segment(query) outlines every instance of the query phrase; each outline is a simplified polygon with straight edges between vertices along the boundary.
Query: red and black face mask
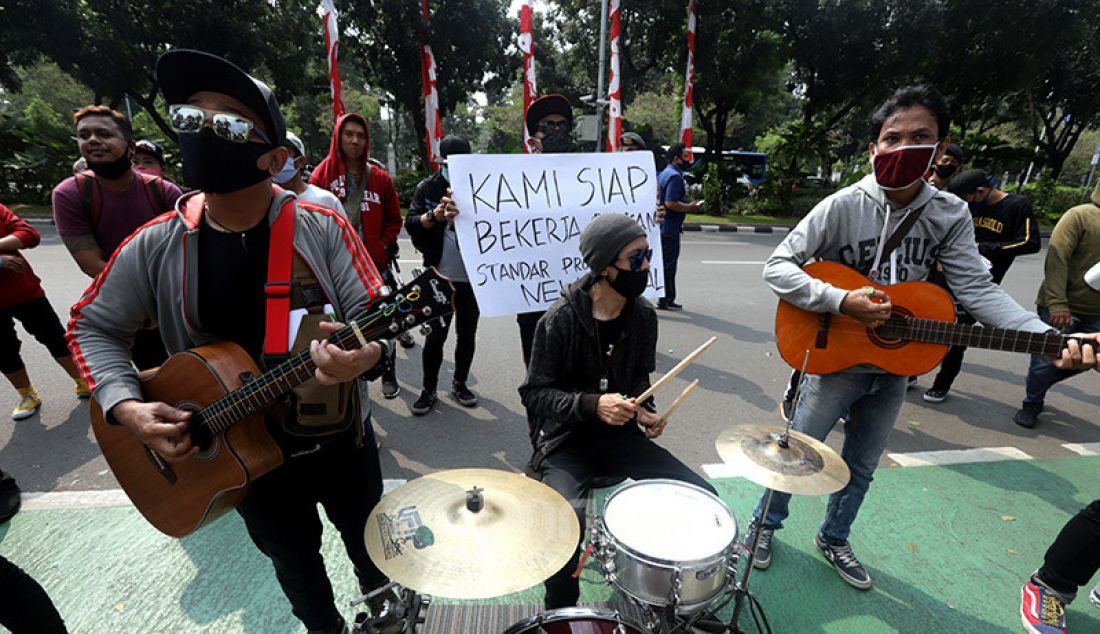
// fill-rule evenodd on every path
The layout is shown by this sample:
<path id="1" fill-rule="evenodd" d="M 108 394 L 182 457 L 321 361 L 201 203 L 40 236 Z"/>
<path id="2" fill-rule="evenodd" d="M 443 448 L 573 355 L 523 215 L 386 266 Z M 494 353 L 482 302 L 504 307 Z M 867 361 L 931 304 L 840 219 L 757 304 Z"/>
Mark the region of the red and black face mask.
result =
<path id="1" fill-rule="evenodd" d="M 899 190 L 907 188 L 923 178 L 928 171 L 936 152 L 937 144 L 915 145 L 904 146 L 888 152 L 876 153 L 872 158 L 872 164 L 877 184 L 883 189 L 890 190 Z"/>

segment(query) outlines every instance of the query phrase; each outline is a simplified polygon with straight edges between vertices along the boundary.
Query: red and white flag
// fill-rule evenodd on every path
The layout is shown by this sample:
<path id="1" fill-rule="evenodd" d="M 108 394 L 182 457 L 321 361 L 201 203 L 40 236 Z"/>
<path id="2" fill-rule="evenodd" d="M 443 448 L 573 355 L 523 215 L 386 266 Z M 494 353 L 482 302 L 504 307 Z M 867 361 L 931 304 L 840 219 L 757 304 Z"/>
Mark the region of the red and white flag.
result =
<path id="1" fill-rule="evenodd" d="M 518 42 L 520 49 L 524 56 L 523 69 L 523 83 L 524 115 L 537 94 L 537 89 L 535 71 L 534 42 L 532 8 L 532 0 L 523 0 L 520 11 L 520 34 Z M 529 153 L 530 149 L 531 131 L 527 130 L 525 121 L 523 127 L 523 148 L 525 153 Z"/>
<path id="2" fill-rule="evenodd" d="M 337 23 L 337 14 L 332 0 L 322 0 L 321 8 L 325 32 L 326 55 L 328 63 L 334 120 L 345 113 L 341 93 L 341 83 L 338 65 L 338 55 L 339 33 Z"/>
<path id="3" fill-rule="evenodd" d="M 609 106 L 608 113 L 608 136 L 607 151 L 613 152 L 617 151 L 622 133 L 622 115 L 620 69 L 620 38 L 621 34 L 620 11 L 621 0 L 610 0 L 609 7 L 610 29 L 610 65 L 608 95 Z"/>
<path id="4" fill-rule="evenodd" d="M 439 110 L 439 102 L 436 84 L 437 77 L 435 60 L 430 46 L 427 41 L 430 23 L 427 0 L 421 0 L 422 20 L 421 53 L 422 81 L 422 90 L 425 112 L 426 144 L 428 160 L 432 169 L 438 169 L 441 157 L 439 148 L 442 137 L 442 131 Z"/>
<path id="5" fill-rule="evenodd" d="M 695 38 L 696 30 L 696 13 L 695 0 L 689 0 L 688 9 L 688 30 L 687 34 L 688 46 L 687 66 L 685 76 L 685 88 L 683 108 L 681 119 L 680 142 L 684 144 L 690 155 L 693 144 L 692 137 L 693 115 L 693 93 Z"/>

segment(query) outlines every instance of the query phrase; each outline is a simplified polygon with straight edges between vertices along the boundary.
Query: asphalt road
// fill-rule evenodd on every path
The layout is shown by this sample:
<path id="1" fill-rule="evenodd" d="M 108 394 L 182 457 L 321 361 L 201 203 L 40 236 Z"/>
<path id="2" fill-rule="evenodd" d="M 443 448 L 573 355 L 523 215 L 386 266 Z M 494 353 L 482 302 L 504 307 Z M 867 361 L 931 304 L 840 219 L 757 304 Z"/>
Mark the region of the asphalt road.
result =
<path id="1" fill-rule="evenodd" d="M 781 239 L 781 234 L 687 234 L 678 279 L 684 313 L 662 313 L 657 372 L 669 369 L 712 334 L 720 338 L 707 354 L 657 395 L 665 405 L 691 380 L 699 378 L 700 386 L 674 417 L 660 442 L 690 466 L 702 472 L 719 461 L 713 442 L 722 430 L 736 424 L 781 422 L 775 412 L 790 370 L 776 355 L 773 332 L 775 298 L 759 279 L 763 261 Z M 516 390 L 523 376 L 517 327 L 512 317 L 481 321 L 471 386 L 481 397 L 480 407 L 465 410 L 444 393 L 430 415 L 414 418 L 407 409 L 420 391 L 420 347 L 401 351 L 398 373 L 404 390 L 397 399 L 384 401 L 376 387 L 375 415 L 385 478 L 410 479 L 434 470 L 462 467 L 521 469 L 530 456 L 525 417 Z M 1047 397 L 1047 411 L 1034 431 L 1020 428 L 1010 420 L 1022 397 L 1027 356 L 978 350 L 968 352 L 962 373 L 946 403 L 927 405 L 919 396 L 931 383 L 931 376 L 922 377 L 918 389 L 911 390 L 889 443 L 888 454 L 982 447 L 1014 447 L 1035 458 L 1076 455 L 1062 445 L 1099 442 L 1097 406 L 1100 401 L 1100 377 L 1093 373 L 1075 377 L 1055 387 Z M 39 345 L 20 330 L 25 362 L 45 403 L 39 416 L 13 424 L 5 414 L 15 405 L 14 389 L 0 388 L 0 467 L 14 474 L 25 491 L 80 491 L 118 488 L 98 451 L 88 425 L 87 406 L 73 398 L 70 382 Z M 52 302 L 62 319 L 89 281 L 78 270 L 48 226 L 40 226 L 44 243 L 28 255 Z M 1042 254 L 1020 258 L 1008 275 L 1007 289 L 1022 305 L 1030 306 L 1042 276 Z M 453 344 L 449 343 L 439 385 L 449 385 Z M 409 242 L 402 241 L 406 259 L 415 254 Z M 843 436 L 834 433 L 829 443 L 838 448 Z M 886 455 L 883 464 L 895 463 Z"/>

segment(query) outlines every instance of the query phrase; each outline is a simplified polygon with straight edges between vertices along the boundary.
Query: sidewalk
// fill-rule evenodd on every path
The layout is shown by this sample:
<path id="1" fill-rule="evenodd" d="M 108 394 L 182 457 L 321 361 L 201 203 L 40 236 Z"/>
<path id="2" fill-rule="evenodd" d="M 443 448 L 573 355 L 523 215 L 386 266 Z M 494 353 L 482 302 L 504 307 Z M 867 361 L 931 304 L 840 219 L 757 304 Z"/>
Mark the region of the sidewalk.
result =
<path id="1" fill-rule="evenodd" d="M 852 543 L 874 579 L 874 590 L 863 593 L 844 584 L 813 548 L 811 539 L 826 498 L 795 498 L 787 528 L 777 534 L 772 567 L 753 574 L 751 586 L 777 633 L 859 634 L 945 632 L 973 634 L 1019 632 L 1019 589 L 1066 520 L 1096 496 L 1094 485 L 1100 456 L 880 470 L 856 527 Z M 41 501 L 27 500 L 27 508 L 0 529 L 0 551 L 43 583 L 74 633 L 207 632 L 300 633 L 267 562 L 250 544 L 240 519 L 234 514 L 183 540 L 167 539 L 148 526 L 133 507 L 122 505 L 87 508 L 45 508 Z M 743 536 L 760 489 L 741 478 L 713 481 L 737 518 Z M 341 601 L 355 593 L 353 577 L 334 530 L 327 526 L 323 549 Z M 1070 632 L 1100 632 L 1100 612 L 1082 598 L 1069 609 Z M 541 600 L 541 587 L 493 600 L 500 618 L 511 620 L 524 609 L 501 610 L 502 605 L 523 606 L 533 614 Z M 582 602 L 601 602 L 612 596 L 591 564 L 582 577 Z M 437 621 L 458 602 L 438 598 L 428 612 L 428 631 L 442 631 Z M 512 624 L 502 621 L 483 631 L 498 634 Z"/>

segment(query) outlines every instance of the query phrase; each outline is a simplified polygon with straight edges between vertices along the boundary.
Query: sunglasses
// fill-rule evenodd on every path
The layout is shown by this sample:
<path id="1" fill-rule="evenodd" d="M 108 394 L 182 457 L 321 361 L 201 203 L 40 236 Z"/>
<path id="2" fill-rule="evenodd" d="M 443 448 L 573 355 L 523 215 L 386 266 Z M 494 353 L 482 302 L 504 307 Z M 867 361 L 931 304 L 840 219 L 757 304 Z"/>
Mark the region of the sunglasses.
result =
<path id="1" fill-rule="evenodd" d="M 563 120 L 561 121 L 546 121 L 539 124 L 540 129 L 545 133 L 558 130 L 571 131 L 571 123 L 567 120 Z"/>
<path id="2" fill-rule="evenodd" d="M 653 249 L 640 250 L 632 254 L 626 258 L 629 264 L 631 272 L 640 270 L 645 262 L 652 260 Z"/>
<path id="3" fill-rule="evenodd" d="M 252 121 L 240 115 L 222 112 L 210 112 L 198 107 L 187 105 L 171 105 L 169 109 L 169 123 L 174 130 L 180 133 L 199 133 L 209 120 L 214 133 L 218 136 L 233 143 L 248 143 L 249 132 L 254 132 L 261 140 L 270 145 L 270 141 Z"/>

